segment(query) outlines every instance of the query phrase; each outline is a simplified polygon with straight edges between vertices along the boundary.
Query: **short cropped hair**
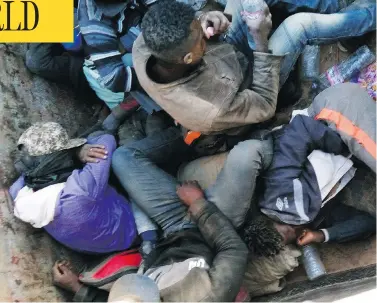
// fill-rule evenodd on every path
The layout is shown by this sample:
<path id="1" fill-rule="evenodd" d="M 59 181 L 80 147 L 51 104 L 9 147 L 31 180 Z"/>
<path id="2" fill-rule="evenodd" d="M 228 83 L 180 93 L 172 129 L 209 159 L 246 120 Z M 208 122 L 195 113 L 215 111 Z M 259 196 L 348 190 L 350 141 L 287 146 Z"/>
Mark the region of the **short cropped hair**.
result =
<path id="1" fill-rule="evenodd" d="M 273 221 L 268 217 L 263 215 L 259 215 L 251 220 L 249 223 L 246 223 L 242 232 L 242 237 L 248 248 L 251 253 L 257 256 L 263 256 L 270 257 L 278 254 L 282 250 L 284 246 L 283 242 L 283 238 L 273 225 Z"/>
<path id="2" fill-rule="evenodd" d="M 181 46 L 186 39 L 190 36 L 190 28 L 191 24 L 195 18 L 195 11 L 191 6 L 174 0 L 162 0 L 153 5 L 145 15 L 142 21 L 141 27 L 143 36 L 146 44 L 155 54 L 170 53 Z"/>

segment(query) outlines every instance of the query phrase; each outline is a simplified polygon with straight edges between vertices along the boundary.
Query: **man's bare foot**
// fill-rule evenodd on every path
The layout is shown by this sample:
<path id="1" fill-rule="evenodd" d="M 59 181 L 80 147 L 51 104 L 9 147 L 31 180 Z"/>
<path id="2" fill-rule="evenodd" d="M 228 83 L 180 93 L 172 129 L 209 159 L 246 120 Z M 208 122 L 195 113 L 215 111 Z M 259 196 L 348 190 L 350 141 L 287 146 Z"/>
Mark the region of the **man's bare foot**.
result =
<path id="1" fill-rule="evenodd" d="M 73 293 L 77 293 L 80 288 L 81 288 L 82 284 L 79 280 L 79 276 L 73 272 L 71 268 L 71 264 L 67 261 L 57 261 L 54 266 L 53 269 L 53 281 L 54 285 L 55 285 Z"/>
<path id="2" fill-rule="evenodd" d="M 204 193 L 197 181 L 186 181 L 181 185 L 177 186 L 177 194 L 178 196 L 182 201 L 185 205 L 189 206 L 196 201 L 204 198 Z"/>
<path id="3" fill-rule="evenodd" d="M 297 240 L 297 244 L 300 246 L 309 245 L 307 244 L 316 243 L 323 243 L 325 239 L 325 237 L 322 231 L 313 231 L 306 229 L 305 229 L 298 238 Z"/>

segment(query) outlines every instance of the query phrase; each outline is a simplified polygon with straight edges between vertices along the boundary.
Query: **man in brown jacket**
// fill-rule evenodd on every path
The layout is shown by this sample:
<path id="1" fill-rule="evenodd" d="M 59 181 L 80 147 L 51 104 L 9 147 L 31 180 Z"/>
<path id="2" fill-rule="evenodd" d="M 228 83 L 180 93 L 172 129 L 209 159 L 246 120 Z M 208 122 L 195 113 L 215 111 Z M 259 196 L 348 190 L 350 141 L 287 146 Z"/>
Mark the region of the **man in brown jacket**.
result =
<path id="1" fill-rule="evenodd" d="M 255 42 L 254 52 L 246 47 L 239 47 L 243 53 L 236 50 L 234 46 L 228 43 L 211 40 L 228 29 L 230 22 L 222 12 L 213 11 L 197 16 L 192 8 L 182 3 L 170 1 L 163 1 L 155 5 L 145 16 L 142 23 L 142 33 L 134 44 L 133 56 L 136 73 L 142 86 L 150 96 L 184 128 L 204 134 L 226 133 L 230 135 L 243 133 L 239 128 L 267 120 L 274 115 L 279 87 L 279 69 L 280 57 L 272 55 L 268 50 L 268 36 L 272 24 L 269 9 L 263 1 L 257 0 L 260 10 L 251 16 L 246 10 L 242 11 L 244 21 L 249 29 L 247 33 L 239 32 L 245 42 L 250 34 Z"/>

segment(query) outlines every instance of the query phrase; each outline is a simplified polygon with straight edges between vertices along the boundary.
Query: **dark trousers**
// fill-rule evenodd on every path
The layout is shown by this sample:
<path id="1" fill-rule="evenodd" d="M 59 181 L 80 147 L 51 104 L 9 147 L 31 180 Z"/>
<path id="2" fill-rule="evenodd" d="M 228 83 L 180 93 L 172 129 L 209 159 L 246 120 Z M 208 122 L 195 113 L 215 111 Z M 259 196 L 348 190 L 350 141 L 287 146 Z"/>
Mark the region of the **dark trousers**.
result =
<path id="1" fill-rule="evenodd" d="M 326 229 L 328 233 L 329 237 L 329 242 L 337 242 L 339 243 L 357 240 L 372 235 L 376 230 L 376 218 L 363 211 L 360 211 L 354 208 L 338 202 L 332 205 L 331 209 L 320 226 L 320 228 Z"/>
<path id="2" fill-rule="evenodd" d="M 41 43 L 34 43 L 29 44 L 29 48 L 26 54 L 26 67 L 32 72 L 48 80 L 69 85 L 75 92 L 78 96 L 87 99 L 98 99 L 94 92 L 90 87 L 83 72 L 83 68 L 84 56 L 80 54 L 73 54 L 66 52 L 61 44 Z"/>

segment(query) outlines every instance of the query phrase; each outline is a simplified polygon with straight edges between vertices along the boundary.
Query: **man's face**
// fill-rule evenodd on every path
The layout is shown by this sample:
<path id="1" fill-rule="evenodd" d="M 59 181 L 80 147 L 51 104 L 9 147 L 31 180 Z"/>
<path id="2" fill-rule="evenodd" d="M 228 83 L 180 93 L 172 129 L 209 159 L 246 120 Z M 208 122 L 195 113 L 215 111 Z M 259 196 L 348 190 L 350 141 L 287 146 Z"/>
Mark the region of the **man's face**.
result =
<path id="1" fill-rule="evenodd" d="M 194 43 L 193 47 L 191 48 L 192 60 L 192 64 L 196 64 L 200 62 L 206 50 L 206 42 L 200 22 L 198 20 L 194 20 L 191 25 L 190 28 L 191 30 L 190 39 L 192 39 Z"/>
<path id="2" fill-rule="evenodd" d="M 296 227 L 291 226 L 291 225 L 274 222 L 274 224 L 273 222 L 275 228 L 279 233 L 282 236 L 284 244 L 288 244 L 293 243 L 295 242 L 297 237 L 296 234 Z"/>

